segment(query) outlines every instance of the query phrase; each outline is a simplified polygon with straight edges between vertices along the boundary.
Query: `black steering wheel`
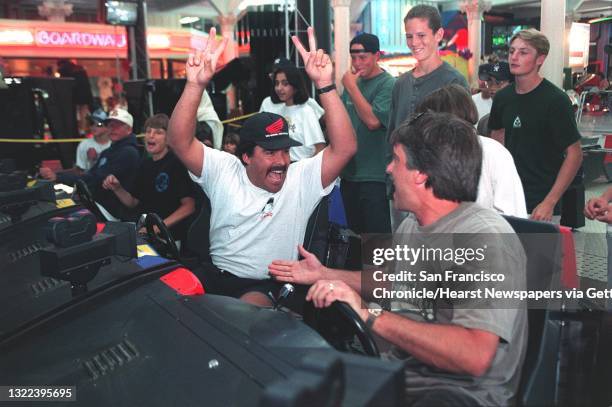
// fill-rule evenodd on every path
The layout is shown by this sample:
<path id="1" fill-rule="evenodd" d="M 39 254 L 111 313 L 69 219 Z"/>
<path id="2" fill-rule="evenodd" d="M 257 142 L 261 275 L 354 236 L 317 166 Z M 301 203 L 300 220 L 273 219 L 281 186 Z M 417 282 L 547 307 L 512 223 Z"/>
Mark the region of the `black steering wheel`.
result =
<path id="1" fill-rule="evenodd" d="M 78 195 L 83 206 L 95 215 L 98 220 L 102 222 L 107 221 L 106 217 L 102 213 L 96 204 L 91 191 L 87 185 L 82 179 L 78 179 L 75 183 L 76 192 Z"/>
<path id="2" fill-rule="evenodd" d="M 304 321 L 314 329 L 336 349 L 343 352 L 357 353 L 375 357 L 380 357 L 380 352 L 370 330 L 355 311 L 345 302 L 336 301 L 330 307 L 322 309 L 316 309 L 312 304 L 305 306 L 304 315 Z M 356 337 L 359 347 L 354 343 Z"/>
<path id="3" fill-rule="evenodd" d="M 146 214 L 145 225 L 149 242 L 157 249 L 162 252 L 161 254 L 165 257 L 169 257 L 178 260 L 179 258 L 179 251 L 175 241 L 170 231 L 158 214 L 154 213 Z M 159 230 L 159 234 L 155 233 L 154 226 L 156 226 Z"/>

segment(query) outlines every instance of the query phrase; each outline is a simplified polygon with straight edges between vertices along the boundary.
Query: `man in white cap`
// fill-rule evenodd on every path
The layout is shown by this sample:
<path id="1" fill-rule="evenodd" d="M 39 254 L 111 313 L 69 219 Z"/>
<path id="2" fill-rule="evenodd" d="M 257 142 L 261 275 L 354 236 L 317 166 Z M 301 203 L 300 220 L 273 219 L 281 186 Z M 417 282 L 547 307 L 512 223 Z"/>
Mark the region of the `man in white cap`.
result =
<path id="1" fill-rule="evenodd" d="M 85 181 L 90 189 L 95 200 L 103 206 L 115 217 L 121 217 L 123 206 L 112 191 L 102 189 L 102 183 L 108 175 L 114 174 L 122 185 L 131 185 L 132 181 L 140 156 L 136 143 L 136 136 L 132 133 L 133 117 L 129 112 L 123 109 L 116 109 L 111 111 L 108 118 L 105 122 L 109 132 L 109 136 L 112 142 L 111 147 L 103 151 L 95 165 L 89 170 L 81 175 L 68 172 L 62 172 L 54 173 L 51 169 L 44 167 L 40 169 L 40 174 L 43 178 L 60 183 L 72 185 L 80 178 Z"/>

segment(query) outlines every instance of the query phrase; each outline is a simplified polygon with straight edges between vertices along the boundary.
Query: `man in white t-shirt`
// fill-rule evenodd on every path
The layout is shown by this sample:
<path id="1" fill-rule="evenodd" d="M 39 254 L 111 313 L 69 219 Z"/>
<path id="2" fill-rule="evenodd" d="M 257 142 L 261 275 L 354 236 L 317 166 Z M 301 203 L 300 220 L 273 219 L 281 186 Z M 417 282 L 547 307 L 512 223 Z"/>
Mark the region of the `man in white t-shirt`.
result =
<path id="1" fill-rule="evenodd" d="M 91 133 L 94 138 L 88 138 L 82 141 L 78 145 L 76 155 L 76 161 L 75 166 L 83 172 L 88 170 L 93 167 L 102 151 L 110 147 L 111 143 L 109 136 L 109 131 L 104 122 L 108 118 L 104 110 L 98 109 L 91 114 L 88 118 Z"/>
<path id="2" fill-rule="evenodd" d="M 499 62 L 495 63 L 490 63 L 479 65 L 479 85 L 481 92 L 473 95 L 472 98 L 478 110 L 478 120 L 482 119 L 485 115 L 489 114 L 491 109 L 493 98 L 496 92 L 502 89 L 513 82 L 513 76 L 510 72 L 510 68 L 508 62 Z"/>
<path id="3" fill-rule="evenodd" d="M 325 115 L 331 144 L 316 156 L 290 165 L 289 148 L 300 144 L 289 137 L 288 125 L 284 118 L 273 113 L 259 113 L 245 122 L 241 130 L 238 157 L 208 148 L 194 138 L 194 118 L 202 93 L 215 71 L 217 61 L 225 46 L 225 40 L 217 47 L 209 43 L 203 51 L 190 55 L 186 65 L 187 83 L 170 121 L 168 132 L 171 148 L 190 171 L 192 177 L 202 188 L 211 201 L 210 238 L 210 252 L 213 264 L 198 272 L 207 292 L 233 296 L 256 305 L 272 305 L 266 294 L 270 291 L 276 293 L 281 284 L 269 278 L 267 267 L 272 260 L 278 258 L 297 258 L 297 245 L 303 241 L 308 218 L 320 200 L 332 189 L 334 181 L 356 150 L 356 140 L 346 111 L 335 89 L 331 59 L 321 50 L 317 51 L 314 31 L 309 27 L 308 34 L 310 51 L 306 51 L 297 38 L 292 38 L 305 63 L 306 71 L 317 88 L 326 111 L 334 111 L 334 115 Z M 215 39 L 215 28 L 210 31 L 209 38 Z"/>

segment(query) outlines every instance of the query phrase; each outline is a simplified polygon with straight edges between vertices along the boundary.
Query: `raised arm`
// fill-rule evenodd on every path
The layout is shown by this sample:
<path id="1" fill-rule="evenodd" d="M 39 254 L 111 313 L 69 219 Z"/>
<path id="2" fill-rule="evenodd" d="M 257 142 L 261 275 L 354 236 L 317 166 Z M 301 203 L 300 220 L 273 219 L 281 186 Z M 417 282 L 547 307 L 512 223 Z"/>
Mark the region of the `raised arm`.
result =
<path id="1" fill-rule="evenodd" d="M 187 81 L 183 92 L 171 116 L 167 133 L 169 145 L 188 170 L 197 176 L 201 175 L 204 156 L 204 149 L 199 141 L 195 140 L 196 113 L 205 89 L 215 72 L 218 60 L 224 49 L 227 42 L 226 38 L 215 48 L 216 28 L 211 28 L 204 50 L 199 50 L 189 55 L 186 65 L 186 73 Z"/>
<path id="2" fill-rule="evenodd" d="M 357 148 L 356 137 L 347 112 L 335 89 L 320 95 L 320 100 L 325 112 L 325 123 L 330 144 L 323 150 L 323 159 L 321 171 L 321 180 L 323 187 L 327 187 L 338 177 L 341 171 L 355 153 Z M 297 37 L 292 37 L 293 43 L 303 59 L 307 73 L 317 89 L 321 89 L 333 85 L 333 67 L 330 57 L 321 49 L 316 49 L 316 41 L 313 28 L 308 28 L 309 51 L 306 50 Z"/>
<path id="3" fill-rule="evenodd" d="M 356 112 L 360 119 L 370 131 L 378 129 L 383 125 L 374 113 L 372 105 L 368 101 L 361 92 L 357 84 L 357 79 L 360 75 L 359 72 L 353 73 L 352 68 L 347 70 L 347 71 L 343 76 L 342 82 L 345 90 L 349 95 L 355 107 Z"/>

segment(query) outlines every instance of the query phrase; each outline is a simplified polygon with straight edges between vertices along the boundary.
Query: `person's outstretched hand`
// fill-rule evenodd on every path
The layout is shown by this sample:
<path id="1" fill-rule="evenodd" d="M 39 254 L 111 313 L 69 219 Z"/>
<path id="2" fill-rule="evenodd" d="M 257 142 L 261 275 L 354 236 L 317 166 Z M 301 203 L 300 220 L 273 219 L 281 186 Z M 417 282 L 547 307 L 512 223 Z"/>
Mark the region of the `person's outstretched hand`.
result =
<path id="1" fill-rule="evenodd" d="M 296 36 L 292 36 L 292 40 L 297 50 L 301 56 L 304 62 L 306 71 L 309 77 L 315 84 L 318 89 L 334 84 L 333 75 L 333 65 L 330 57 L 325 51 L 316 47 L 316 40 L 314 30 L 312 27 L 308 27 L 307 32 L 308 34 L 309 50 L 306 50 L 300 41 Z"/>
<path id="2" fill-rule="evenodd" d="M 197 50 L 194 52 L 189 54 L 186 65 L 186 75 L 188 83 L 193 83 L 205 86 L 207 85 L 215 73 L 219 57 L 223 52 L 227 43 L 227 38 L 224 38 L 217 46 L 216 41 L 216 29 L 211 27 L 206 44 L 203 50 Z"/>
<path id="3" fill-rule="evenodd" d="M 315 255 L 305 250 L 303 246 L 299 244 L 298 250 L 303 259 L 298 261 L 280 260 L 275 260 L 268 266 L 269 274 L 278 281 L 302 284 L 312 284 L 323 277 L 323 272 L 324 268 Z"/>

